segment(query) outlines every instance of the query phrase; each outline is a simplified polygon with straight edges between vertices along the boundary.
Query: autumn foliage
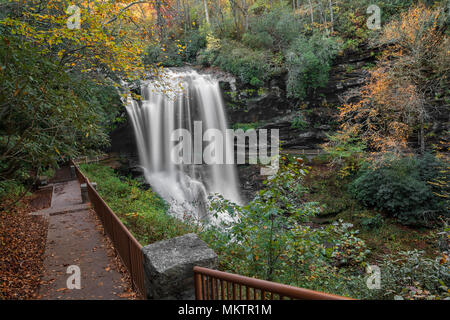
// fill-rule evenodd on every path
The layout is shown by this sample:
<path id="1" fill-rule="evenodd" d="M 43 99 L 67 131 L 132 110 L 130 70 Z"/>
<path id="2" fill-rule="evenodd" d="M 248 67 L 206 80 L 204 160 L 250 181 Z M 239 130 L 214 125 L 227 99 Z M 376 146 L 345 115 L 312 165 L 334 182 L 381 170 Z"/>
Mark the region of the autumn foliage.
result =
<path id="1" fill-rule="evenodd" d="M 29 199 L 26 199 L 12 210 L 4 211 L 0 211 L 0 300 L 7 299 L 37 299 L 37 289 L 40 284 L 43 267 L 43 257 L 45 249 L 45 242 L 47 231 L 47 222 L 40 217 L 32 216 L 28 213 L 34 209 L 30 206 Z"/>
<path id="2" fill-rule="evenodd" d="M 378 44 L 386 47 L 375 69 L 371 71 L 366 85 L 357 92 L 350 92 L 347 96 L 347 102 L 340 110 L 340 119 L 342 123 L 342 129 L 349 134 L 357 135 L 374 151 L 383 151 L 404 152 L 408 150 L 410 138 L 416 134 L 422 153 L 425 148 L 425 139 L 427 122 L 432 118 L 430 100 L 445 89 L 445 84 L 435 79 L 445 79 L 450 66 L 448 58 L 443 58 L 448 50 L 448 38 L 442 30 L 441 23 L 444 13 L 438 9 L 432 9 L 422 5 L 417 5 L 401 15 L 400 19 L 392 22 L 385 27 Z M 357 103 L 351 100 L 356 96 L 361 96 Z"/>
<path id="3" fill-rule="evenodd" d="M 133 1 L 125 0 L 120 3 L 105 1 L 86 1 L 76 4 L 80 9 L 80 28 L 69 28 L 67 24 L 71 16 L 66 10 L 72 3 L 54 0 L 36 1 L 13 0 L 11 4 L 13 13 L 1 21 L 1 25 L 10 28 L 11 32 L 19 37 L 25 42 L 33 43 L 43 55 L 54 58 L 61 66 L 65 66 L 72 70 L 90 73 L 102 72 L 130 79 L 138 78 L 143 75 L 144 70 L 141 58 L 145 42 L 150 37 L 148 29 L 133 29 L 128 26 L 135 12 L 128 10 L 124 10 L 126 5 Z"/>

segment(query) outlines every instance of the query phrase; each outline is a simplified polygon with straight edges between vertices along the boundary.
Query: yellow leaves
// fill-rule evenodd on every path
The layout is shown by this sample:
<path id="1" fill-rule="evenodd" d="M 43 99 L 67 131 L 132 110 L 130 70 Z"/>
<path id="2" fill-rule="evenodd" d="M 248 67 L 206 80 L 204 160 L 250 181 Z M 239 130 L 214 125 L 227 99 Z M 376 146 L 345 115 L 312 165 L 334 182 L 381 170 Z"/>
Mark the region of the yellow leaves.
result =
<path id="1" fill-rule="evenodd" d="M 431 9 L 422 4 L 413 7 L 408 11 L 401 14 L 400 20 L 394 20 L 386 26 L 383 33 L 382 42 L 391 43 L 395 42 L 400 46 L 409 50 L 414 48 L 423 44 L 427 46 L 431 45 L 435 42 L 438 18 L 441 13 L 439 9 Z"/>
<path id="2" fill-rule="evenodd" d="M 140 216 L 141 215 L 137 212 L 130 212 L 132 213 L 127 213 L 126 216 L 135 218 L 139 218 Z"/>
<path id="3" fill-rule="evenodd" d="M 0 21 L 0 25 L 10 25 L 12 34 L 19 34 L 25 37 L 25 41 L 31 42 L 38 47 L 42 55 L 53 55 L 62 61 L 66 66 L 73 67 L 77 65 L 88 65 L 92 66 L 102 64 L 107 67 L 114 68 L 114 72 L 125 72 L 125 77 L 130 74 L 139 75 L 145 73 L 140 58 L 145 46 L 144 40 L 138 37 L 139 31 L 124 29 L 120 32 L 120 39 L 104 26 L 104 20 L 118 13 L 121 7 L 111 3 L 102 2 L 91 3 L 88 10 L 82 12 L 83 26 L 80 30 L 68 30 L 67 25 L 67 17 L 65 5 L 59 1 L 43 2 L 39 11 L 34 8 L 33 4 L 26 5 L 23 16 L 16 19 L 6 18 Z"/>

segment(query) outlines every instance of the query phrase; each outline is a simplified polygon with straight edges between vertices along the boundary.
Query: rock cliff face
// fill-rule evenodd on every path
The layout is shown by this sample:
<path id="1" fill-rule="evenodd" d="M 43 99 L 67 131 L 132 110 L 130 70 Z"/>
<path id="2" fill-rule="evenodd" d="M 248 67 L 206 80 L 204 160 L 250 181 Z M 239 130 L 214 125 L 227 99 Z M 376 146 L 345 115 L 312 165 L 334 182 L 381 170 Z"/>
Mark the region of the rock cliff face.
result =
<path id="1" fill-rule="evenodd" d="M 217 69 L 197 69 L 201 73 L 212 73 L 219 81 L 227 110 L 229 126 L 235 127 L 241 124 L 251 124 L 254 128 L 279 129 L 283 149 L 300 150 L 318 149 L 327 139 L 326 134 L 334 132 L 338 125 L 336 118 L 338 107 L 341 103 L 340 96 L 349 89 L 361 86 L 368 76 L 367 68 L 375 63 L 375 54 L 371 49 L 361 48 L 358 52 L 346 54 L 337 58 L 332 68 L 327 86 L 310 92 L 304 100 L 286 98 L 285 77 L 272 80 L 266 88 L 256 89 L 243 85 L 232 76 Z M 111 151 L 122 155 L 128 162 L 127 171 L 135 176 L 141 175 L 141 171 L 138 165 L 138 156 L 133 129 L 130 122 L 126 121 L 119 126 L 111 135 L 112 141 Z M 260 176 L 258 166 L 239 165 L 238 169 L 243 197 L 249 199 L 253 198 L 255 192 L 261 188 L 264 177 Z"/>
<path id="2" fill-rule="evenodd" d="M 375 52 L 367 48 L 361 48 L 358 52 L 348 53 L 337 58 L 331 70 L 329 81 L 325 88 L 320 88 L 310 92 L 306 98 L 302 100 L 286 98 L 285 77 L 272 80 L 268 86 L 260 89 L 256 89 L 243 85 L 232 76 L 217 69 L 198 69 L 199 72 L 212 73 L 219 81 L 227 108 L 228 119 L 231 126 L 238 124 L 251 124 L 255 127 L 262 128 L 279 128 L 284 148 L 301 149 L 314 149 L 326 140 L 326 134 L 334 131 L 337 127 L 336 115 L 338 111 L 337 107 L 341 104 L 340 98 L 348 89 L 362 86 L 368 75 L 367 67 L 375 63 Z M 124 122 L 111 134 L 112 142 L 111 151 L 136 156 L 136 147 L 133 130 L 130 123 Z"/>
<path id="3" fill-rule="evenodd" d="M 320 88 L 309 92 L 307 97 L 302 100 L 286 98 L 285 77 L 274 80 L 265 88 L 257 90 L 244 86 L 238 82 L 230 83 L 226 81 L 221 82 L 224 99 L 227 105 L 227 110 L 230 124 L 251 123 L 253 127 L 264 128 L 276 128 L 280 130 L 280 138 L 283 142 L 283 148 L 294 149 L 315 149 L 326 140 L 326 134 L 335 131 L 338 125 L 336 118 L 341 101 L 340 97 L 348 90 L 363 85 L 368 75 L 368 68 L 375 63 L 375 52 L 367 48 L 360 48 L 359 52 L 349 53 L 337 58 L 330 73 L 329 81 L 325 88 Z"/>
<path id="4" fill-rule="evenodd" d="M 133 130 L 132 125 L 129 120 L 124 109 L 124 115 L 126 118 L 126 122 L 122 123 L 110 134 L 111 142 L 111 146 L 109 151 L 126 156 L 137 157 L 138 154 L 137 151 L 136 141 Z"/>

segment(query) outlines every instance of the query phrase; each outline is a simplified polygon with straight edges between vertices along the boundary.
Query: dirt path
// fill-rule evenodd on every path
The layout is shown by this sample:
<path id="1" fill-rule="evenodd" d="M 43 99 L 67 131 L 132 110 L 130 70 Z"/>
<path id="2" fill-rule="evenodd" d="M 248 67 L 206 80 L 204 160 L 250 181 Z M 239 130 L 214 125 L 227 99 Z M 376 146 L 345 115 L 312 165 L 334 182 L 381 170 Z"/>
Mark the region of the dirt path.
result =
<path id="1" fill-rule="evenodd" d="M 94 212 L 82 204 L 79 181 L 74 180 L 54 184 L 51 207 L 34 214 L 46 216 L 49 220 L 49 224 L 44 261 L 44 273 L 39 293 L 41 299 L 128 299 L 134 297 L 129 285 L 121 273 L 109 241 L 104 234 Z M 74 271 L 67 272 L 70 266 L 79 267 L 81 289 L 69 289 L 67 284 L 68 278 L 72 276 Z M 70 282 L 76 285 L 76 280 Z"/>

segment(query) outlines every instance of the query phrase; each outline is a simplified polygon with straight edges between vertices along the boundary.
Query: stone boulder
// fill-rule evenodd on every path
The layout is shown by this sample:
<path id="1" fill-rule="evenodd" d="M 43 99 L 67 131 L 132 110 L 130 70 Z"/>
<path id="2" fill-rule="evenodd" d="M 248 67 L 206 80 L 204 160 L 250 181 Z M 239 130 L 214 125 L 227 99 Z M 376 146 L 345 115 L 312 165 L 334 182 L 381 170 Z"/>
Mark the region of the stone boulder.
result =
<path id="1" fill-rule="evenodd" d="M 209 268 L 217 268 L 217 256 L 213 250 L 195 234 L 191 233 L 186 235 L 150 244 L 143 248 L 146 289 L 147 298 L 160 300 L 165 299 L 194 299 L 194 281 L 193 266 L 199 266 Z"/>

